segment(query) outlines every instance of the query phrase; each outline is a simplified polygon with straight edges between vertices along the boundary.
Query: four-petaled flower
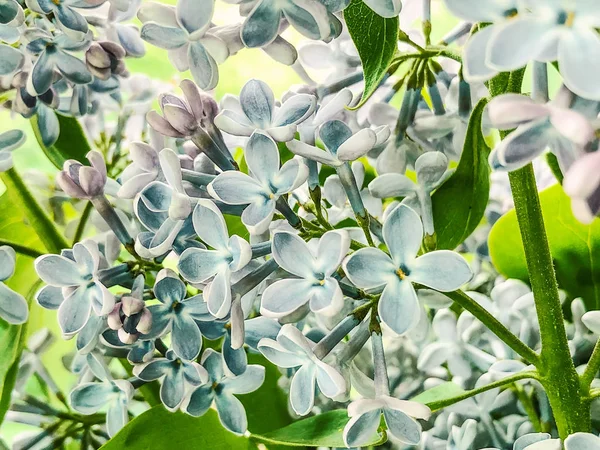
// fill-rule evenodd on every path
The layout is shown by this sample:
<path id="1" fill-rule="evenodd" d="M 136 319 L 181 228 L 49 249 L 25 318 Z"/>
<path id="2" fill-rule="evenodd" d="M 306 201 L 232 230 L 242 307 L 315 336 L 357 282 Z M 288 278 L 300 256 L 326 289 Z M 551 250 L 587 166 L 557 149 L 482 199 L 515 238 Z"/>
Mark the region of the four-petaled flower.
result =
<path id="1" fill-rule="evenodd" d="M 48 294 L 53 293 L 54 300 L 50 303 L 60 303 L 58 310 L 58 320 L 62 331 L 66 336 L 71 336 L 79 332 L 87 323 L 92 311 L 99 316 L 104 316 L 111 312 L 115 304 L 114 295 L 98 280 L 98 272 L 101 261 L 101 256 L 96 242 L 89 240 L 75 244 L 69 257 L 61 255 L 43 255 L 36 259 L 35 268 L 40 278 L 51 287 L 61 288 L 62 292 L 57 289 L 43 289 L 40 293 Z M 56 298 L 59 294 L 64 298 L 63 302 Z"/>
<path id="2" fill-rule="evenodd" d="M 403 443 L 411 446 L 419 444 L 421 437 L 421 425 L 414 419 L 422 419 L 427 420 L 431 414 L 431 410 L 425 405 L 415 402 L 397 399 L 386 395 L 381 395 L 373 399 L 360 399 L 352 402 L 348 407 L 348 414 L 351 418 L 344 429 L 343 436 L 345 444 L 349 447 L 360 447 L 367 444 L 376 432 L 380 424 L 382 413 L 384 417 L 388 432 Z"/>
<path id="3" fill-rule="evenodd" d="M 174 66 L 181 72 L 190 70 L 195 81 L 203 89 L 207 90 L 212 89 L 217 85 L 219 77 L 217 64 L 225 61 L 230 54 L 226 43 L 209 31 L 214 10 L 214 0 L 178 0 L 176 8 L 149 2 L 140 9 L 138 16 L 144 24 L 141 30 L 141 35 L 143 39 L 152 44 L 169 51 L 169 57 Z"/>
<path id="4" fill-rule="evenodd" d="M 334 398 L 343 393 L 347 387 L 344 377 L 336 369 L 317 358 L 313 351 L 315 344 L 306 337 L 294 325 L 286 324 L 281 328 L 276 341 L 265 337 L 259 341 L 258 349 L 268 360 L 282 368 L 298 368 L 292 379 L 290 387 L 290 398 L 291 406 L 298 415 L 306 415 L 313 409 L 315 393 L 315 384 L 318 385 L 320 391 L 328 398 Z"/>
<path id="5" fill-rule="evenodd" d="M 434 251 L 417 257 L 423 238 L 423 229 L 419 215 L 406 205 L 399 205 L 389 216 L 383 226 L 383 238 L 391 256 L 376 248 L 363 248 L 350 255 L 342 265 L 348 278 L 357 287 L 370 290 L 383 288 L 378 305 L 378 313 L 383 322 L 398 334 L 406 333 L 418 322 L 420 308 L 416 293 L 412 283 L 418 283 L 442 292 L 454 291 L 470 280 L 472 274 L 468 264 L 463 257 L 454 252 L 445 250 Z"/>
<path id="6" fill-rule="evenodd" d="M 206 382 L 209 378 L 207 370 L 202 366 L 194 361 L 185 361 L 177 357 L 173 350 L 168 350 L 164 358 L 156 358 L 145 364 L 134 366 L 134 375 L 144 381 L 151 381 L 162 379 L 160 394 L 160 398 L 162 402 L 169 411 L 175 411 L 180 407 L 190 386 L 198 386 Z"/>
<path id="7" fill-rule="evenodd" d="M 160 337 L 167 332 L 171 331 L 171 345 L 176 355 L 185 360 L 193 360 L 198 356 L 202 342 L 202 336 L 195 320 L 206 320 L 207 316 L 203 298 L 201 294 L 186 299 L 186 286 L 175 274 L 168 269 L 164 269 L 158 274 L 153 293 L 160 304 L 152 305 L 148 308 L 152 315 L 152 327 L 147 337 Z"/>
<path id="8" fill-rule="evenodd" d="M 274 233 L 272 248 L 273 257 L 280 267 L 299 278 L 292 278 L 279 280 L 272 284 L 263 292 L 261 303 L 261 314 L 272 317 L 283 317 L 293 312 L 308 302 L 311 310 L 315 312 L 330 316 L 339 312 L 343 305 L 343 295 L 337 280 L 332 277 L 349 251 L 350 240 L 346 231 L 342 230 L 327 231 L 319 240 L 318 248 L 313 252 L 303 239 L 296 235 L 285 231 Z"/>
<path id="9" fill-rule="evenodd" d="M 265 377 L 265 367 L 257 365 L 248 365 L 243 373 L 234 377 L 230 377 L 225 374 L 222 358 L 220 354 L 211 349 L 207 349 L 202 356 L 201 362 L 208 374 L 208 382 L 194 389 L 182 405 L 182 409 L 189 414 L 197 417 L 203 415 L 210 407 L 214 401 L 222 425 L 229 430 L 238 434 L 243 434 L 247 428 L 247 418 L 243 404 L 233 394 L 246 394 L 254 391 L 262 385 Z"/>
<path id="10" fill-rule="evenodd" d="M 280 158 L 278 149 L 274 140 L 262 131 L 255 131 L 247 143 L 245 154 L 247 164 L 252 176 L 239 172 L 231 171 L 220 173 L 208 186 L 208 191 L 214 198 L 231 205 L 248 205 L 244 210 L 241 216 L 242 222 L 252 234 L 260 234 L 267 230 L 275 212 L 277 202 L 284 195 L 293 191 L 305 182 L 308 175 L 308 169 L 299 159 L 290 159 L 280 167 Z"/>
<path id="11" fill-rule="evenodd" d="M 236 136 L 250 136 L 257 130 L 262 130 L 275 140 L 281 142 L 289 141 L 294 138 L 298 125 L 305 121 L 316 109 L 316 99 L 313 95 L 305 94 L 294 95 L 287 99 L 280 107 L 276 107 L 273 93 L 269 86 L 262 81 L 253 79 L 247 82 L 240 92 L 239 100 L 230 96 L 225 103 L 226 107 L 215 119 L 215 124 L 223 131 Z"/>
<path id="12" fill-rule="evenodd" d="M 187 280 L 194 283 L 204 283 L 209 282 L 204 289 L 203 294 L 209 310 L 216 318 L 224 318 L 231 310 L 231 274 L 242 269 L 251 261 L 252 251 L 249 243 L 237 235 L 229 237 L 226 222 L 221 212 L 213 202 L 209 200 L 199 199 L 192 216 L 193 223 L 196 233 L 211 249 L 190 248 L 184 251 L 180 258 L 178 267 L 182 276 Z"/>

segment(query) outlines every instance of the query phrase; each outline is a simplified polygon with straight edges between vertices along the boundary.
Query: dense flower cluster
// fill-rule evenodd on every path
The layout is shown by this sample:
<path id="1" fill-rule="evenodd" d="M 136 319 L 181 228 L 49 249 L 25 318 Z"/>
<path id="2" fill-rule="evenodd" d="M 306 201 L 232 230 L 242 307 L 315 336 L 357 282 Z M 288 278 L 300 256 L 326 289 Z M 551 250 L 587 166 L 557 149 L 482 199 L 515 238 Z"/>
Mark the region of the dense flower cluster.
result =
<path id="1" fill-rule="evenodd" d="M 364 76 L 341 14 L 350 0 L 225 0 L 239 6 L 241 22 L 219 26 L 212 21 L 219 0 L 178 0 L 176 7 L 153 2 L 106 0 L 0 0 L 0 81 L 12 98 L 7 106 L 25 117 L 34 117 L 44 145 L 52 146 L 60 136 L 59 116 L 79 117 L 97 144 L 84 161 L 66 160 L 49 195 L 88 212 L 71 248 L 37 257 L 34 268 L 44 284 L 34 296 L 39 306 L 56 311 L 62 335 L 77 345 L 70 367 L 79 380 L 65 401 L 75 413 L 92 417 L 107 413 L 86 431 L 86 448 L 96 448 L 119 432 L 141 409 L 140 388 L 158 382 L 160 402 L 169 410 L 200 417 L 214 407 L 224 428 L 242 436 L 248 429 L 246 410 L 237 396 L 256 391 L 265 381 L 265 366 L 249 363 L 248 354 L 280 368 L 292 415 L 305 416 L 342 407 L 349 412 L 342 439 L 349 448 L 369 445 L 384 423 L 393 448 L 446 449 L 600 450 L 600 438 L 590 433 L 573 433 L 564 442 L 558 439 L 549 398 L 530 359 L 479 321 L 487 316 L 535 355 L 542 344 L 533 293 L 525 282 L 500 276 L 492 266 L 486 244 L 490 227 L 509 207 L 508 182 L 500 173 L 520 170 L 535 159 L 539 173 L 555 181 L 540 155 L 554 154 L 576 218 L 588 224 L 600 213 L 600 153 L 596 152 L 599 111 L 600 7 L 595 1 L 445 0 L 450 11 L 465 22 L 443 39 L 449 45 L 466 37 L 461 70 L 442 51 L 415 63 L 404 77 L 386 76 L 370 99 L 357 110 Z M 489 95 L 487 82 L 500 73 L 520 69 L 533 62 L 533 95 L 505 94 L 491 99 L 477 125 L 485 132 L 515 130 L 491 150 L 492 191 L 481 226 L 455 249 L 438 248 L 440 207 L 431 197 L 457 174 L 475 104 Z M 210 92 L 219 83 L 219 64 L 243 49 L 261 49 L 276 61 L 293 67 L 307 81 L 277 98 L 265 80 L 249 80 L 240 91 L 216 100 Z M 192 74 L 179 85 L 181 93 L 128 74 L 125 59 L 144 56 L 144 42 L 165 49 L 175 69 Z M 569 303 L 568 337 L 573 361 L 585 365 L 600 333 L 600 311 L 587 311 L 581 298 Z M 14 272 L 16 257 L 13 248 L 0 245 L 0 317 L 12 325 L 27 322 L 27 300 L 4 284 Z M 385 19 L 403 14 L 412 27 L 410 5 L 424 3 L 422 19 L 429 24 L 430 2 L 391 0 L 363 0 L 366 5 Z M 447 382 L 479 393 L 447 406 L 411 398 Z M 39 358 L 45 347 L 31 342 L 22 358 L 17 386 L 33 374 L 55 389 Z M 62 445 L 60 431 L 41 420 L 42 433 L 20 435 L 14 448 L 50 448 Z M 17 389 L 8 418 L 18 422 L 50 414 Z M 24 141 L 24 133 L 15 130 L 0 134 L 0 172 L 12 169 L 10 152 Z M 403 33 L 399 56 L 429 51 L 430 38 L 426 32 Z M 557 61 L 563 84 L 549 96 L 547 62 Z M 296 48 L 281 35 L 289 26 L 311 41 Z M 310 70 L 326 66 L 332 72 L 322 84 L 314 81 Z M 118 359 L 131 369 L 128 374 L 111 362 Z M 140 29 L 128 23 L 135 17 L 143 23 Z M 458 307 L 457 298 L 473 308 Z"/>

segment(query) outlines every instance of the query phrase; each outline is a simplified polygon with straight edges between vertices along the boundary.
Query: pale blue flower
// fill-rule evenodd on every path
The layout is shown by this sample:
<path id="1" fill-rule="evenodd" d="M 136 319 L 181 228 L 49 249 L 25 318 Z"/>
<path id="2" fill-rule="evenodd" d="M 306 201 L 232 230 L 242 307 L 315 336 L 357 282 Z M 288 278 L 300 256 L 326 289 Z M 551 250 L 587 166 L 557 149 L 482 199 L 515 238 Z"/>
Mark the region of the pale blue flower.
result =
<path id="1" fill-rule="evenodd" d="M 34 65 L 29 75 L 27 82 L 27 90 L 30 95 L 35 96 L 43 94 L 49 90 L 53 83 L 55 70 L 59 72 L 65 79 L 75 84 L 86 84 L 92 82 L 92 76 L 83 61 L 68 53 L 67 51 L 75 51 L 80 50 L 83 44 L 79 43 L 74 43 L 67 39 L 65 35 L 53 36 L 41 30 L 37 30 L 29 37 L 32 39 L 27 45 L 27 50 L 37 56 L 37 60 Z M 51 0 L 45 0 L 49 3 L 54 4 Z"/>
<path id="2" fill-rule="evenodd" d="M 164 358 L 154 359 L 146 364 L 140 365 L 134 367 L 134 375 L 144 381 L 148 381 L 161 380 L 160 398 L 162 402 L 169 411 L 175 411 L 180 407 L 189 388 L 194 386 L 198 386 L 204 383 L 208 380 L 208 373 L 204 367 L 194 361 L 186 361 L 178 358 L 173 350 L 168 350 Z"/>
<path id="3" fill-rule="evenodd" d="M 593 434 L 589 433 L 578 432 L 568 436 L 564 443 L 565 445 L 565 450 L 600 450 L 600 437 Z M 555 448 L 560 449 L 558 446 Z M 550 449 L 554 450 L 554 448 Z"/>
<path id="4" fill-rule="evenodd" d="M 291 406 L 298 415 L 307 415 L 312 409 L 314 404 L 315 390 L 316 384 L 325 396 L 332 399 L 343 393 L 346 388 L 346 383 L 344 378 L 336 369 L 317 358 L 313 350 L 315 344 L 306 337 L 294 325 L 286 324 L 281 329 L 276 340 L 267 338 L 261 339 L 258 345 L 259 351 L 270 361 L 279 367 L 286 368 L 297 368 L 290 385 L 290 398 Z"/>
<path id="5" fill-rule="evenodd" d="M 15 0 L 2 0 L 0 3 L 0 39 L 8 44 L 15 44 L 20 38 L 20 32 L 18 28 L 24 21 L 25 17 L 24 12 L 20 4 Z M 4 58 L 2 58 L 2 62 L 5 63 Z"/>
<path id="6" fill-rule="evenodd" d="M 230 98 L 225 109 L 215 118 L 215 124 L 223 131 L 236 136 L 250 136 L 257 130 L 263 131 L 278 142 L 284 142 L 292 140 L 299 125 L 312 115 L 316 107 L 316 97 L 308 94 L 299 94 L 290 97 L 278 107 L 275 104 L 274 96 L 270 87 L 262 81 L 253 79 L 245 84 L 240 93 L 239 100 Z"/>
<path id="7" fill-rule="evenodd" d="M 229 51 L 225 43 L 209 31 L 214 10 L 214 0 L 199 1 L 195 0 L 179 0 L 176 8 L 151 2 L 144 4 L 138 13 L 138 17 L 144 22 L 141 32 L 141 38 L 155 46 L 168 50 L 170 60 L 179 71 L 190 70 L 195 81 L 203 89 L 207 90 L 212 89 L 217 85 L 219 77 L 217 64 L 225 61 L 229 55 Z"/>
<path id="8" fill-rule="evenodd" d="M 463 66 L 465 78 L 468 82 L 485 82 L 497 74 L 497 70 L 488 65 L 487 61 L 490 50 L 492 38 L 504 23 L 519 13 L 520 0 L 492 0 L 484 2 L 477 0 L 445 0 L 447 7 L 454 15 L 474 23 L 492 23 L 492 25 L 482 28 L 470 37 L 464 49 Z M 508 53 L 520 53 L 516 49 L 522 50 L 521 42 L 519 45 L 510 49 Z"/>
<path id="9" fill-rule="evenodd" d="M 97 244 L 89 240 L 74 245 L 72 253 L 72 259 L 61 255 L 43 255 L 35 260 L 35 269 L 42 280 L 49 285 L 56 288 L 61 288 L 64 301 L 60 302 L 56 297 L 49 303 L 59 303 L 58 312 L 58 320 L 62 331 L 66 336 L 71 336 L 81 331 L 86 324 L 93 310 L 96 315 L 101 316 L 107 315 L 113 308 L 115 304 L 115 297 L 98 278 L 101 259 Z M 46 290 L 40 291 L 46 294 L 50 292 L 55 296 L 60 292 L 54 288 L 51 292 Z"/>
<path id="10" fill-rule="evenodd" d="M 446 364 L 453 376 L 457 376 L 467 380 L 473 375 L 473 365 L 483 371 L 487 371 L 494 362 L 495 358 L 479 348 L 464 341 L 464 328 L 453 312 L 447 309 L 437 311 L 432 322 L 432 328 L 438 340 L 424 347 L 419 355 L 417 366 L 419 370 L 427 372 Z"/>
<path id="11" fill-rule="evenodd" d="M 203 354 L 201 362 L 208 374 L 208 379 L 206 383 L 196 388 L 186 399 L 182 407 L 185 412 L 195 417 L 202 416 L 211 406 L 214 402 L 220 421 L 225 428 L 234 433 L 243 434 L 247 428 L 247 419 L 245 410 L 243 405 L 234 395 L 246 394 L 257 390 L 263 383 L 265 376 L 265 367 L 257 365 L 249 365 L 241 375 L 230 377 L 225 374 L 222 359 L 220 354 L 211 349 L 207 349 Z"/>
<path id="12" fill-rule="evenodd" d="M 19 50 L 9 45 L 0 44 L 0 76 L 5 76 L 13 74 L 17 71 L 23 66 L 25 59 L 23 53 Z"/>
<path id="13" fill-rule="evenodd" d="M 419 212 L 424 226 L 424 230 L 427 235 L 434 235 L 433 215 L 431 199 L 431 193 L 441 185 L 449 175 L 447 171 L 448 161 L 445 155 L 440 152 L 427 152 L 420 156 L 415 163 L 416 182 L 404 175 L 397 173 L 389 173 L 378 176 L 369 185 L 369 190 L 375 198 L 405 197 L 402 203 Z"/>
<path id="14" fill-rule="evenodd" d="M 171 250 L 175 241 L 186 224 L 190 226 L 188 220 L 192 213 L 194 200 L 188 196 L 184 188 L 182 179 L 181 164 L 177 154 L 172 150 L 167 148 L 158 153 L 163 175 L 168 184 L 160 181 L 155 181 L 146 186 L 136 197 L 134 204 L 134 209 L 143 223 L 147 223 L 149 228 L 154 234 L 149 240 L 149 235 L 139 235 L 135 245 L 142 252 L 156 257 L 163 255 Z M 162 213 L 152 217 L 152 213 Z M 143 201 L 143 205 L 138 204 Z"/>
<path id="15" fill-rule="evenodd" d="M 129 144 L 129 157 L 132 163 L 124 169 L 120 176 L 121 186 L 117 194 L 121 198 L 134 198 L 136 194 L 153 181 L 164 179 L 160 166 L 158 151 L 150 145 L 143 142 L 135 142 Z"/>
<path id="16" fill-rule="evenodd" d="M 448 442 L 448 448 L 451 450 L 468 450 L 472 449 L 477 437 L 477 422 L 472 419 L 467 419 L 460 427 L 455 425 L 452 426 Z"/>
<path id="17" fill-rule="evenodd" d="M 494 168 L 512 171 L 521 168 L 543 153 L 548 147 L 557 157 L 562 170 L 565 174 L 573 163 L 584 154 L 584 149 L 595 137 L 595 130 L 590 121 L 581 113 L 568 107 L 572 96 L 564 87 L 555 99 L 546 104 L 538 104 L 528 97 L 515 94 L 507 94 L 494 98 L 488 106 L 488 112 L 492 126 L 502 130 L 516 129 L 494 149 L 490 155 L 490 164 Z"/>
<path id="18" fill-rule="evenodd" d="M 228 314 L 231 308 L 231 274 L 240 270 L 248 264 L 252 257 L 252 251 L 249 243 L 237 235 L 229 236 L 226 223 L 222 214 L 215 204 L 209 200 L 199 199 L 193 213 L 193 223 L 196 233 L 211 249 L 190 248 L 183 252 L 179 261 L 178 267 L 181 274 L 185 279 L 193 283 L 208 283 L 204 289 L 204 297 L 210 312 L 217 318 L 223 318 Z"/>
<path id="19" fill-rule="evenodd" d="M 279 266 L 299 278 L 288 278 L 279 280 L 267 287 L 261 296 L 261 314 L 270 317 L 283 317 L 295 311 L 308 303 L 313 312 L 331 316 L 340 311 L 343 305 L 343 295 L 337 280 L 333 277 L 350 248 L 350 238 L 345 230 L 336 230 L 325 233 L 319 240 L 318 248 L 313 252 L 304 240 L 296 235 L 285 231 L 275 233 L 273 237 L 272 250 L 273 257 Z"/>
<path id="20" fill-rule="evenodd" d="M 399 335 L 410 330 L 419 320 L 420 308 L 416 293 L 412 283 L 418 283 L 439 291 L 446 292 L 455 290 L 470 280 L 472 274 L 468 264 L 460 255 L 451 251 L 443 250 L 431 252 L 417 257 L 423 238 L 423 227 L 417 213 L 405 205 L 399 205 L 388 217 L 383 226 L 383 238 L 391 256 L 376 248 L 363 248 L 354 253 L 344 262 L 343 266 L 348 279 L 357 287 L 370 290 L 383 289 L 378 306 L 378 313 L 383 322 Z"/>
<path id="21" fill-rule="evenodd" d="M 324 3 L 319 1 L 295 0 L 284 0 L 280 1 L 270 0 L 258 0 L 249 13 L 242 27 L 241 38 L 245 46 L 252 48 L 263 47 L 273 42 L 279 34 L 282 16 L 303 35 L 313 40 L 327 40 L 332 34 L 336 36 L 339 32 L 332 33 L 332 23 L 340 22 L 328 10 Z"/>
<path id="22" fill-rule="evenodd" d="M 27 0 L 28 7 L 37 12 L 48 15 L 51 14 L 57 20 L 59 28 L 70 38 L 77 41 L 83 40 L 88 32 L 88 24 L 85 18 L 73 8 L 80 0 Z"/>
<path id="23" fill-rule="evenodd" d="M 140 57 L 144 56 L 146 52 L 144 43 L 140 36 L 140 32 L 139 28 L 129 22 L 136 16 L 143 0 L 119 0 L 123 5 L 116 5 L 114 1 L 111 2 L 106 23 L 104 27 L 106 32 L 107 38 L 114 42 L 119 43 L 125 50 L 129 56 L 136 57 Z"/>
<path id="24" fill-rule="evenodd" d="M 13 167 L 12 157 L 11 152 L 15 149 L 19 147 L 25 142 L 26 138 L 25 134 L 21 130 L 15 129 L 4 132 L 0 134 L 0 172 L 7 171 Z"/>
<path id="25" fill-rule="evenodd" d="M 401 0 L 365 0 L 365 4 L 371 8 L 374 12 L 383 17 L 388 18 L 396 17 L 399 15 L 402 8 L 402 4 Z"/>
<path id="26" fill-rule="evenodd" d="M 280 198 L 285 201 L 284 195 L 293 191 L 305 182 L 308 174 L 308 169 L 299 159 L 291 159 L 280 167 L 280 157 L 276 143 L 271 137 L 261 131 L 255 131 L 248 142 L 245 153 L 246 160 L 251 176 L 240 172 L 230 171 L 222 173 L 215 178 L 208 186 L 208 192 L 215 198 L 229 205 L 248 205 L 241 216 L 242 222 L 252 234 L 260 234 L 267 230 L 275 211 L 277 202 Z"/>
<path id="27" fill-rule="evenodd" d="M 110 328 L 117 331 L 119 339 L 123 342 L 129 344 L 136 342 L 140 334 L 146 334 L 151 330 L 152 320 L 152 315 L 143 299 L 145 279 L 144 275 L 138 275 L 134 281 L 130 295 L 123 295 L 120 300 L 115 306 L 107 318 L 107 323 Z"/>
<path id="28" fill-rule="evenodd" d="M 147 337 L 158 337 L 170 332 L 171 338 L 171 346 L 177 356 L 185 360 L 194 360 L 200 352 L 202 341 L 202 336 L 196 320 L 212 320 L 212 317 L 208 314 L 204 300 L 201 294 L 186 299 L 186 286 L 170 269 L 163 269 L 157 276 L 157 280 L 154 286 L 154 295 L 160 303 L 149 307 L 152 317 L 152 327 Z"/>
<path id="29" fill-rule="evenodd" d="M 96 413 L 107 406 L 106 419 L 106 425 L 109 436 L 115 436 L 119 430 L 125 426 L 129 420 L 128 411 L 128 407 L 129 403 L 133 397 L 134 389 L 130 382 L 126 380 L 112 380 L 110 381 L 85 383 L 78 386 L 70 393 L 70 403 L 74 410 L 85 415 L 88 415 Z"/>
<path id="30" fill-rule="evenodd" d="M 9 288 L 4 282 L 14 274 L 16 262 L 16 254 L 13 248 L 8 246 L 0 246 L 0 318 L 11 324 L 18 324 L 26 322 L 29 314 L 29 310 L 27 302 L 23 296 Z"/>
<path id="31" fill-rule="evenodd" d="M 353 401 L 348 407 L 348 414 L 351 418 L 344 428 L 343 435 L 345 444 L 349 447 L 360 447 L 368 443 L 379 427 L 382 413 L 387 427 L 387 432 L 406 445 L 418 445 L 421 439 L 421 426 L 415 419 L 427 420 L 431 414 L 431 410 L 426 406 L 416 402 L 401 400 L 385 395 L 380 395 L 373 399 L 361 399 Z"/>

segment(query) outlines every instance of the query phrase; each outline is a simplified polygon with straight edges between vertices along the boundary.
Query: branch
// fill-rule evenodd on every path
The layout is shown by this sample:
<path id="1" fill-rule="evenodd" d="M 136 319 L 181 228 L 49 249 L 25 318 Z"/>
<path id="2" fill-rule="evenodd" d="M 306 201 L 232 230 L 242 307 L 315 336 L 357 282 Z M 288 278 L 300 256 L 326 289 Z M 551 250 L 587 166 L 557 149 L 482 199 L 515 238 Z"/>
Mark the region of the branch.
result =
<path id="1" fill-rule="evenodd" d="M 591 385 L 597 374 L 600 369 L 600 338 L 596 344 L 584 372 L 580 377 L 580 381 L 583 388 L 588 389 Z"/>
<path id="2" fill-rule="evenodd" d="M 497 381 L 472 390 L 467 391 L 464 393 L 455 397 L 431 402 L 426 404 L 432 411 L 436 411 L 472 397 L 490 390 L 511 384 L 517 381 L 525 379 L 533 379 L 538 380 L 539 378 L 537 372 L 520 372 L 514 375 L 509 376 Z"/>

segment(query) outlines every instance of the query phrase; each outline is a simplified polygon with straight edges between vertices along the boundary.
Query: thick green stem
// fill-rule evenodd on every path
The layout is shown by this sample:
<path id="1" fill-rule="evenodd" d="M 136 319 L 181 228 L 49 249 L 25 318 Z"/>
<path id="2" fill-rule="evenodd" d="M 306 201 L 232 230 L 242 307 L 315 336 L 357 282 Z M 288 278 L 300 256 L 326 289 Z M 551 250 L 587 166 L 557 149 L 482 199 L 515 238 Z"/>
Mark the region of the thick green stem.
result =
<path id="1" fill-rule="evenodd" d="M 556 278 L 545 229 L 541 206 L 534 175 L 533 166 L 529 164 L 523 168 L 509 173 L 509 177 L 518 221 L 524 248 L 530 283 L 534 296 L 542 343 L 540 372 L 541 378 L 551 405 L 560 436 L 562 439 L 575 432 L 590 432 L 590 406 L 588 401 L 583 398 L 589 394 L 580 386 L 580 381 L 570 354 Z"/>
<path id="2" fill-rule="evenodd" d="M 48 252 L 59 254 L 62 249 L 69 248 L 69 245 L 62 235 L 56 228 L 51 220 L 43 209 L 35 199 L 23 181 L 14 168 L 12 168 L 7 171 L 0 174 L 2 180 L 6 186 L 8 195 L 10 195 L 15 207 L 22 209 L 29 223 L 39 237 Z"/>
<path id="3" fill-rule="evenodd" d="M 457 291 L 445 293 L 453 301 L 472 314 L 514 351 L 528 362 L 537 366 L 540 362 L 540 358 L 538 354 L 524 343 L 490 313 L 478 303 L 462 291 L 458 290 Z"/>

